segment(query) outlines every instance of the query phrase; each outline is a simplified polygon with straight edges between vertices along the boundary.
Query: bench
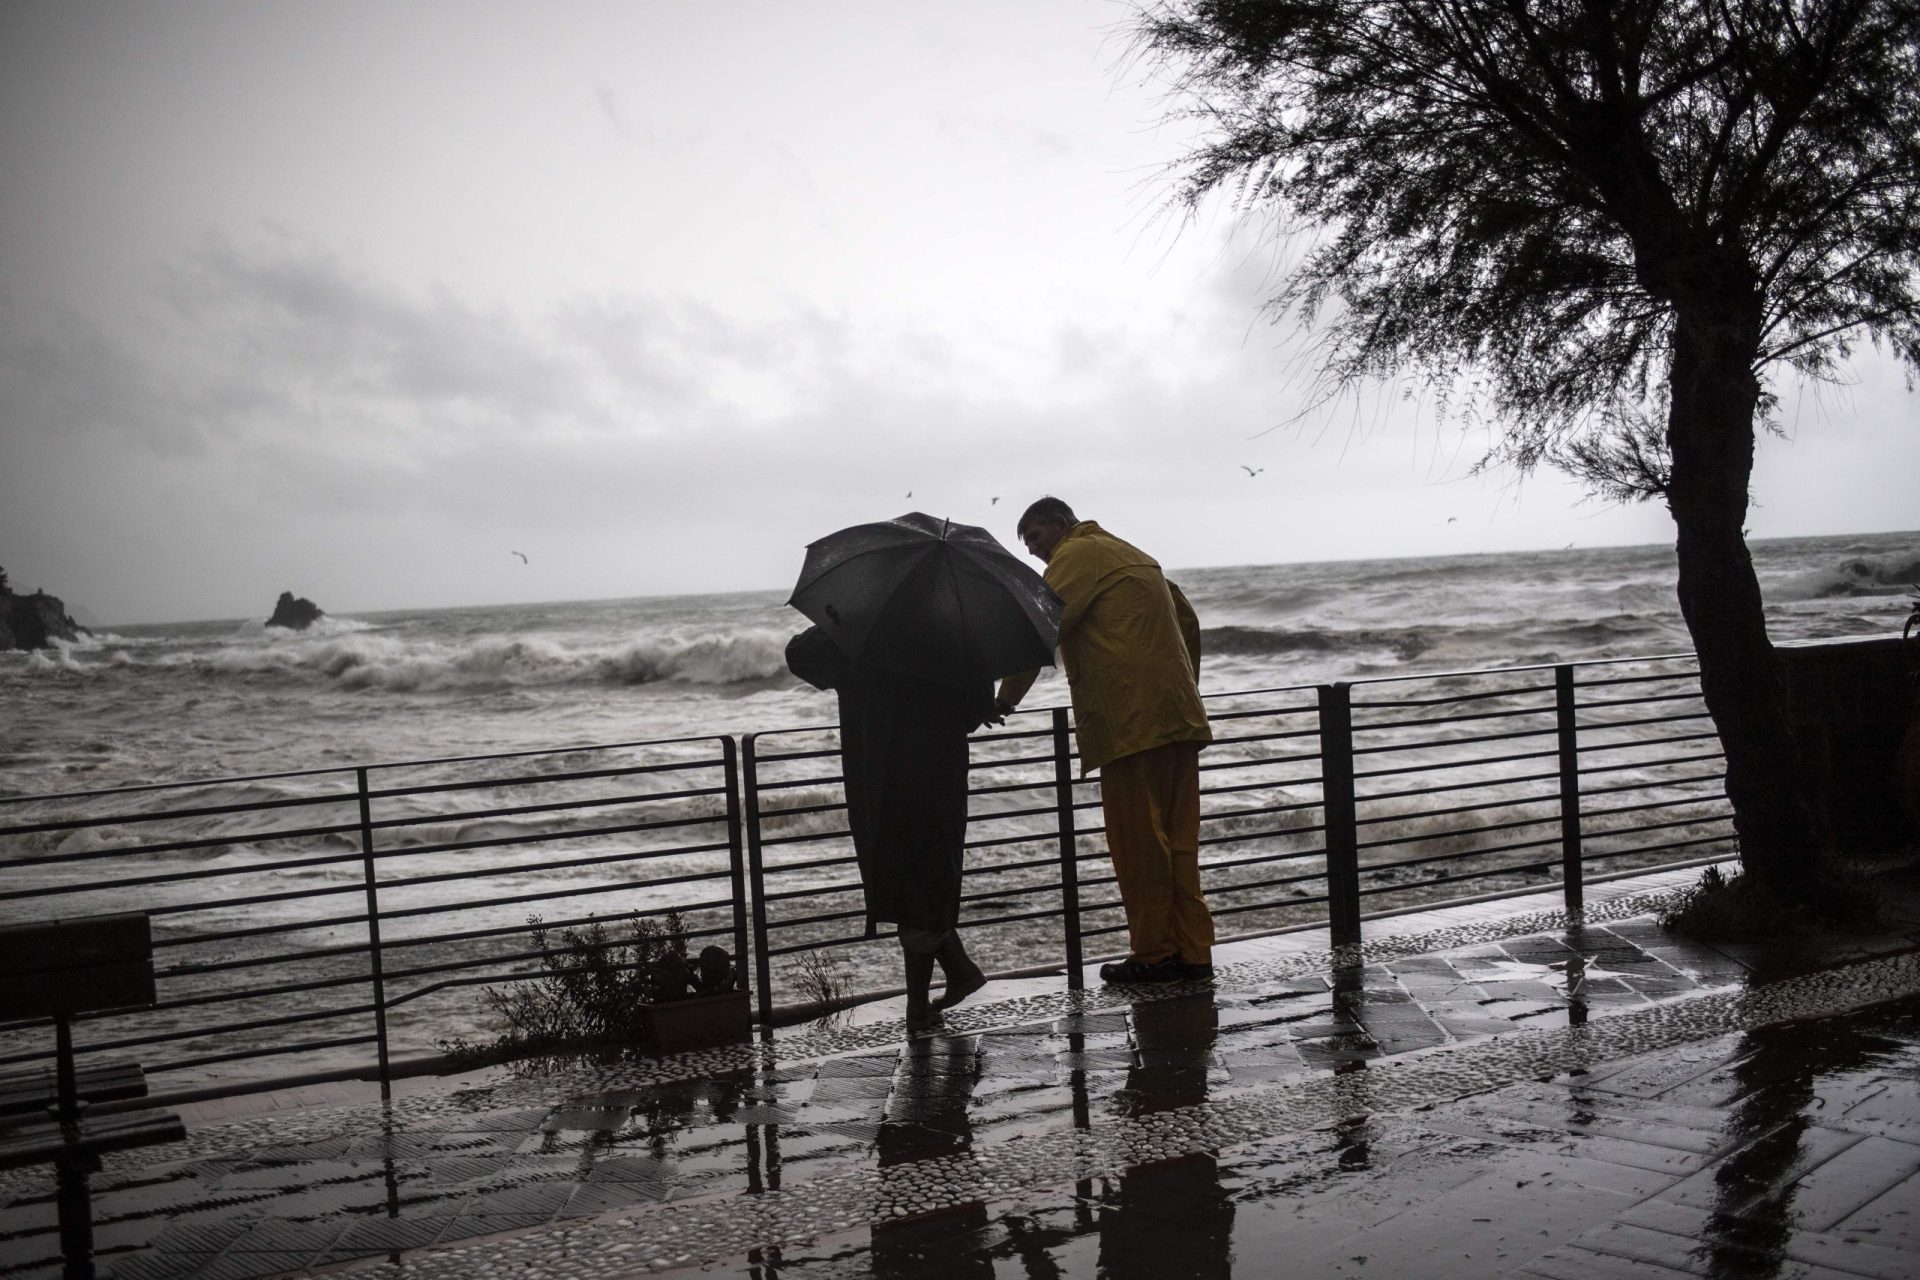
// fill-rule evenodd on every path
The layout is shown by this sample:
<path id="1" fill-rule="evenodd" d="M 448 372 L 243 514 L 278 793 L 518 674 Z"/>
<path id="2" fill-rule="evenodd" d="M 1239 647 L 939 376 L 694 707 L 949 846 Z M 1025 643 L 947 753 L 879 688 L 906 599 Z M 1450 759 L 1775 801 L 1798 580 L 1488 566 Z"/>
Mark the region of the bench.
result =
<path id="1" fill-rule="evenodd" d="M 146 1091 L 144 1071 L 136 1062 L 118 1060 L 76 1066 L 76 1088 L 81 1101 L 93 1103 L 142 1097 Z M 23 1113 L 44 1114 L 52 1100 L 57 1099 L 58 1075 L 54 1067 L 38 1067 L 0 1076 L 0 1124 Z"/>
<path id="2" fill-rule="evenodd" d="M 0 1076 L 0 1170 L 49 1163 L 56 1167 L 60 1241 L 67 1280 L 93 1280 L 90 1178 L 104 1153 L 181 1139 L 185 1128 L 177 1115 L 151 1110 L 89 1115 L 90 1104 L 145 1096 L 147 1089 L 143 1068 L 126 1060 L 77 1065 L 70 1024 L 76 1014 L 152 1005 L 155 1001 L 150 923 L 143 912 L 0 927 L 0 1023 L 51 1018 L 56 1042 L 55 1064 Z"/>

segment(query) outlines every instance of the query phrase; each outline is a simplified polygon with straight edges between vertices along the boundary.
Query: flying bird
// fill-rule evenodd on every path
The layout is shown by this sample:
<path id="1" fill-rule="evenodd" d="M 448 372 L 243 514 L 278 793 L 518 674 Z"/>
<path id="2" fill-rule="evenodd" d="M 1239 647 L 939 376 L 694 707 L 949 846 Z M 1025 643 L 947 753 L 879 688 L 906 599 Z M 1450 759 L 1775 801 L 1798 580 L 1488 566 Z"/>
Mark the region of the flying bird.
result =
<path id="1" fill-rule="evenodd" d="M 998 496 L 995 496 L 990 499 L 990 505 L 996 505 L 1000 499 Z"/>
<path id="2" fill-rule="evenodd" d="M 913 492 L 910 490 L 906 492 L 905 497 L 909 499 L 913 496 Z"/>
<path id="3" fill-rule="evenodd" d="M 514 550 L 509 553 L 520 558 L 524 564 L 530 564 L 530 562 L 525 554 L 516 550 Z"/>
<path id="4" fill-rule="evenodd" d="M 1265 468 L 1256 468 L 1243 464 L 1239 464 L 1242 470 L 1246 471 L 1250 477 L 1257 477 Z"/>
<path id="5" fill-rule="evenodd" d="M 1459 517 L 1451 516 L 1447 518 L 1447 524 L 1457 523 Z"/>

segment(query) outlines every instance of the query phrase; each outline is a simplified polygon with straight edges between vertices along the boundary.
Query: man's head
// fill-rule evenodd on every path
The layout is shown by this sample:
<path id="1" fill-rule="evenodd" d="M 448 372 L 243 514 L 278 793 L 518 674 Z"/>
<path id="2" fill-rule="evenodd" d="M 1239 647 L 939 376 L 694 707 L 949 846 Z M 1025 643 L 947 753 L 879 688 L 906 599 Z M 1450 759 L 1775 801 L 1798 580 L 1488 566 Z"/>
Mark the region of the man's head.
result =
<path id="1" fill-rule="evenodd" d="M 1064 501 L 1047 495 L 1032 503 L 1021 516 L 1017 526 L 1017 533 L 1031 555 L 1043 562 L 1050 562 L 1055 548 L 1078 521 L 1074 512 Z"/>

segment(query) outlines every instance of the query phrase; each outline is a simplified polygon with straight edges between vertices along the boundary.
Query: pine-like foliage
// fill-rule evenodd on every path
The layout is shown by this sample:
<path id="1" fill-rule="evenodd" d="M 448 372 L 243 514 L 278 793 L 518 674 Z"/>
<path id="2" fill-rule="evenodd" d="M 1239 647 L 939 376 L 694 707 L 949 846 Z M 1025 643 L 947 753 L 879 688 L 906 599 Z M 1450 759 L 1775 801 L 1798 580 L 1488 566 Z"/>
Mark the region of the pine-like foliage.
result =
<path id="1" fill-rule="evenodd" d="M 1626 0 L 1352 2 L 1348 0 L 1190 0 L 1148 8 L 1135 26 L 1144 53 L 1173 76 L 1180 112 L 1204 124 L 1203 140 L 1178 166 L 1179 198 L 1191 207 L 1222 190 L 1293 229 L 1317 228 L 1312 248 L 1270 303 L 1275 315 L 1320 320 L 1325 392 L 1416 369 L 1459 405 L 1483 391 L 1501 457 L 1527 467 L 1554 456 L 1568 436 L 1615 437 L 1649 399 L 1664 408 L 1675 309 L 1730 296 L 1757 301 L 1753 362 L 1826 374 L 1863 338 L 1881 341 L 1920 367 L 1920 57 L 1920 5 L 1908 0 L 1829 2 Z M 1640 492 L 1659 471 L 1633 466 L 1625 489 Z M 1576 470 L 1589 475 L 1608 448 L 1589 446 Z"/>
<path id="2" fill-rule="evenodd" d="M 1676 520 L 1677 594 L 1699 657 L 1701 690 L 1725 750 L 1727 791 L 1747 870 L 1759 888 L 1789 900 L 1818 882 L 1831 842 L 1799 748 L 1745 535 L 1756 431 L 1770 408 L 1769 367 L 1826 376 L 1864 339 L 1920 366 L 1920 0 L 1169 0 L 1141 12 L 1135 25 L 1143 57 L 1172 76 L 1179 111 L 1202 124 L 1200 141 L 1176 168 L 1178 200 L 1192 209 L 1221 190 L 1309 242 L 1269 307 L 1319 325 L 1322 394 L 1335 395 L 1406 370 L 1427 379 L 1440 406 L 1491 427 L 1489 458 L 1527 469 L 1551 460 L 1616 500 L 1662 496 Z"/>

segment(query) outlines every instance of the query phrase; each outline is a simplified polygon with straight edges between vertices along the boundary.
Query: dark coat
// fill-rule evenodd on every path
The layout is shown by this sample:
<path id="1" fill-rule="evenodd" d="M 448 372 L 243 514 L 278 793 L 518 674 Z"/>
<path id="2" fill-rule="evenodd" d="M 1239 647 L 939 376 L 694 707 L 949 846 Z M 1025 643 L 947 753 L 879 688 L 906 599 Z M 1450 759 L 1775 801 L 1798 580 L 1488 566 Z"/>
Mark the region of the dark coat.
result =
<path id="1" fill-rule="evenodd" d="M 952 686 L 851 662 L 817 626 L 793 638 L 785 651 L 790 670 L 807 684 L 838 692 L 848 818 L 864 888 L 870 933 L 876 921 L 937 932 L 957 925 L 968 806 L 968 735 L 993 712 L 992 682 L 983 679 Z"/>

